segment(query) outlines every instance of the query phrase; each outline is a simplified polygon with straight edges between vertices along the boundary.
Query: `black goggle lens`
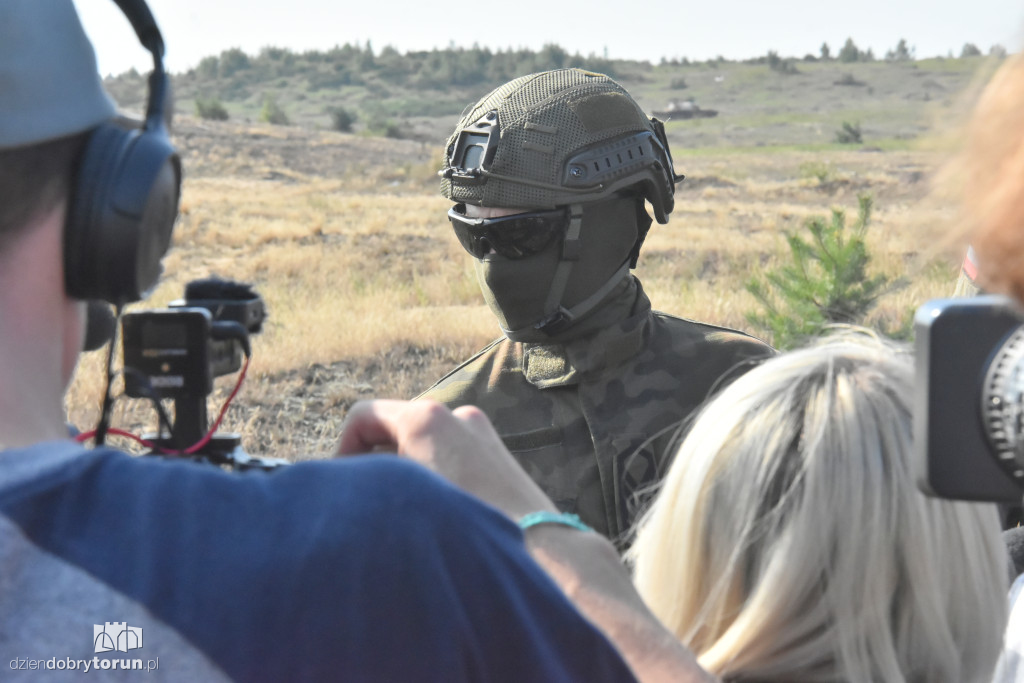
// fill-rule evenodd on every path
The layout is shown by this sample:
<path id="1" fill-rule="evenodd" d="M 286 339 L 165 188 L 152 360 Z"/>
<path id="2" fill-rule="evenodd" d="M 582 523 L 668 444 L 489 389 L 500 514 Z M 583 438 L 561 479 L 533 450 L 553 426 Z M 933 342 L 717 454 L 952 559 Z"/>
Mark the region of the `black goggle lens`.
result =
<path id="1" fill-rule="evenodd" d="M 569 222 L 568 210 L 562 209 L 515 214 L 496 218 L 470 218 L 464 215 L 464 205 L 460 204 L 449 210 L 448 217 L 461 244 L 474 257 L 482 259 L 492 251 L 510 260 L 522 259 L 539 253 L 564 234 Z"/>

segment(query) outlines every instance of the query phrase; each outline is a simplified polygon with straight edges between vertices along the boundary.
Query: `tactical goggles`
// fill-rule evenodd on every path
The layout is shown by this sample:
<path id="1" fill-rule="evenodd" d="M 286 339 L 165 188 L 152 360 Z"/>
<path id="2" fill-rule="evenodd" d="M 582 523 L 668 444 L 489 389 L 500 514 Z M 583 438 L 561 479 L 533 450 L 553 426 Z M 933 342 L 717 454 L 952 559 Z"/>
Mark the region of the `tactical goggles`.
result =
<path id="1" fill-rule="evenodd" d="M 482 259 L 492 252 L 511 260 L 523 259 L 541 252 L 556 240 L 564 235 L 570 220 L 569 210 L 565 207 L 551 210 L 521 213 L 493 218 L 470 218 L 465 215 L 465 204 L 457 204 L 448 211 L 448 217 L 462 246 L 477 259 Z"/>

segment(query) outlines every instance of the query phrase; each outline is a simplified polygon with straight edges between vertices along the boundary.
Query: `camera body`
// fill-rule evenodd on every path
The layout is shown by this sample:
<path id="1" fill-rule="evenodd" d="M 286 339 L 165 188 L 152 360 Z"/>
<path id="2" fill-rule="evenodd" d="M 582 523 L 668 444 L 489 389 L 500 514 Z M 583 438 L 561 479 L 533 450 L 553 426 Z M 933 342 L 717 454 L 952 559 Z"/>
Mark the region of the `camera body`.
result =
<path id="1" fill-rule="evenodd" d="M 172 302 L 168 308 L 133 312 L 122 316 L 123 350 L 125 393 L 131 397 L 152 399 L 169 434 L 146 435 L 154 447 L 154 453 L 185 455 L 235 469 L 270 469 L 286 463 L 282 460 L 250 457 L 241 448 L 241 437 L 236 434 L 209 434 L 206 400 L 213 389 L 214 378 L 242 370 L 243 356 L 251 355 L 249 335 L 260 331 L 267 314 L 263 300 L 249 285 L 216 279 L 192 281 L 186 286 L 184 299 Z M 161 403 L 162 399 L 173 399 L 175 408 L 173 425 L 168 419 Z"/>
<path id="2" fill-rule="evenodd" d="M 944 498 L 1021 504 L 1024 487 L 1024 320 L 1014 302 L 1004 296 L 985 295 L 969 298 L 934 300 L 919 308 L 915 317 L 915 350 L 916 366 L 914 416 L 915 457 L 919 488 L 926 493 Z"/>
<path id="3" fill-rule="evenodd" d="M 259 332 L 266 315 L 264 302 L 258 294 L 248 290 L 244 298 L 201 298 L 189 295 L 193 282 L 186 289 L 186 298 L 172 302 L 167 309 L 151 310 L 129 313 L 122 317 L 125 377 L 125 394 L 135 398 L 176 398 L 188 396 L 207 396 L 212 392 L 214 379 L 241 369 L 243 352 L 248 350 L 248 334 Z"/>

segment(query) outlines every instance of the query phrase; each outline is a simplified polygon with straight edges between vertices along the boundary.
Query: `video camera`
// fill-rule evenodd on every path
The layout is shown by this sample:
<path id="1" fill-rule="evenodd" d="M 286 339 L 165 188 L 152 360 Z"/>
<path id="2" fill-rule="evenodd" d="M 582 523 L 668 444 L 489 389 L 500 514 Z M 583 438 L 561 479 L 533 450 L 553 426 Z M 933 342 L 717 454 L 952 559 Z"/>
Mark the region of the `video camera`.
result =
<path id="1" fill-rule="evenodd" d="M 915 323 L 916 391 L 914 411 L 914 434 L 919 488 L 926 493 L 944 498 L 1020 504 L 1024 490 L 1024 318 L 1013 300 L 1001 296 L 985 295 L 969 298 L 929 301 L 916 312 Z"/>
<path id="2" fill-rule="evenodd" d="M 283 460 L 248 456 L 241 448 L 241 437 L 236 434 L 209 433 L 206 399 L 212 392 L 214 378 L 243 370 L 243 358 L 251 355 L 249 335 L 259 333 L 267 314 L 263 299 L 247 284 L 217 279 L 203 279 L 186 284 L 184 299 L 171 302 L 168 308 L 128 313 L 122 316 L 123 354 L 125 395 L 153 400 L 160 417 L 160 433 L 143 437 L 153 445 L 154 454 L 182 454 L 237 469 L 269 469 L 287 462 Z M 168 419 L 161 402 L 165 399 L 174 399 L 174 421 Z"/>

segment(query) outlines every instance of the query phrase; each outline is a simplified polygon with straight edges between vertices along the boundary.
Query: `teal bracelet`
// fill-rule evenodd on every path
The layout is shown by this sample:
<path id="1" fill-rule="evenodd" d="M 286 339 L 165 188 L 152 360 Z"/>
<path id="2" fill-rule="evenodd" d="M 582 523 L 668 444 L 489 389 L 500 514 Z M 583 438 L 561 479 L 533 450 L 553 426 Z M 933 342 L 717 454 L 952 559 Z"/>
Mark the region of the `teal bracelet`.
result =
<path id="1" fill-rule="evenodd" d="M 557 513 L 546 511 L 537 511 L 523 516 L 518 522 L 519 527 L 524 531 L 531 527 L 542 524 L 557 524 L 567 526 L 585 532 L 593 532 L 593 529 L 582 522 L 578 515 L 567 513 Z"/>

